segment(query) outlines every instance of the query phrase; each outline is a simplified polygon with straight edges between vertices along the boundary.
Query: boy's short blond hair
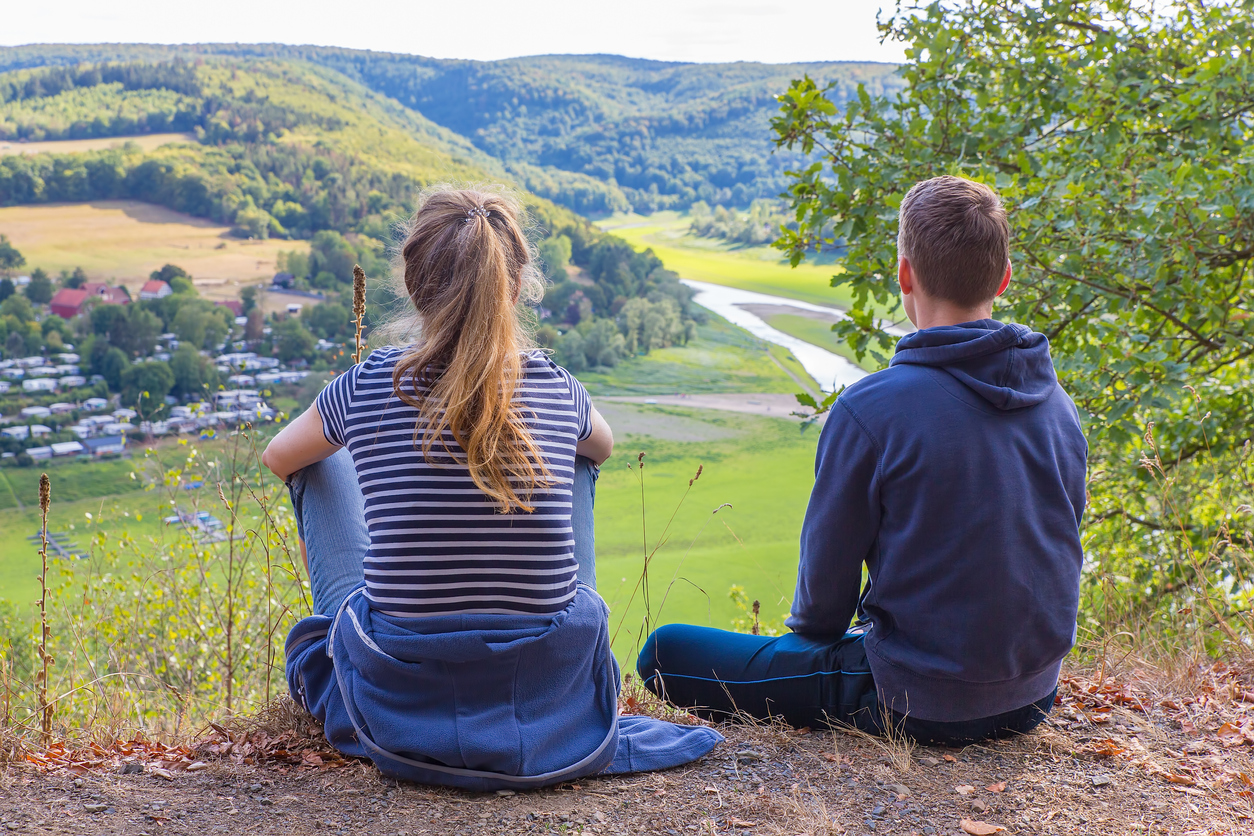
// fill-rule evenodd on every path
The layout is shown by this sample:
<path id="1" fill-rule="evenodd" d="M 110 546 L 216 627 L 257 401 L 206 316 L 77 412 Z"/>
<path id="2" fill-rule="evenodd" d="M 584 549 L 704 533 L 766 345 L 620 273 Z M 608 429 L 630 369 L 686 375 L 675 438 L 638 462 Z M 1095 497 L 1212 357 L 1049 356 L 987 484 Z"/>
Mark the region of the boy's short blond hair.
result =
<path id="1" fill-rule="evenodd" d="M 1009 258 L 1009 226 L 1005 210 L 998 195 L 988 186 L 958 177 L 946 175 L 919 182 L 911 188 L 901 205 L 899 213 L 898 255 L 909 262 L 916 279 L 926 294 L 966 307 L 973 307 L 996 298 Z"/>

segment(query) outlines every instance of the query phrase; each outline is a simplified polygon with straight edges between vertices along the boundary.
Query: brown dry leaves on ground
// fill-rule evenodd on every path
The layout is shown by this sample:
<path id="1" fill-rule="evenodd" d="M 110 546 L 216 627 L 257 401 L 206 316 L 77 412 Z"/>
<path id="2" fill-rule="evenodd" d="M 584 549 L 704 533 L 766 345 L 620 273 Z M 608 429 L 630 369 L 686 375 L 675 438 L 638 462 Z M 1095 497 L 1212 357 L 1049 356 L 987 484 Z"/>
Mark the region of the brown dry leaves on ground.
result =
<path id="1" fill-rule="evenodd" d="M 319 736 L 313 722 L 285 701 L 249 721 L 216 727 L 195 744 L 170 748 L 140 738 L 27 752 L 0 777 L 0 827 L 13 832 L 72 834 L 387 834 L 391 836 L 539 833 L 807 836 L 905 834 L 1254 834 L 1251 777 L 1254 773 L 1254 692 L 1232 670 L 1195 669 L 1185 697 L 1169 694 L 1147 677 L 1073 676 L 1063 679 L 1057 710 L 1037 732 L 1019 739 L 952 750 L 911 747 L 858 735 L 743 724 L 722 727 L 729 740 L 695 765 L 665 773 L 591 779 L 534 792 L 481 794 L 403 784 L 384 779 L 369 764 L 339 757 Z M 625 697 L 633 709 L 677 715 L 633 690 Z"/>

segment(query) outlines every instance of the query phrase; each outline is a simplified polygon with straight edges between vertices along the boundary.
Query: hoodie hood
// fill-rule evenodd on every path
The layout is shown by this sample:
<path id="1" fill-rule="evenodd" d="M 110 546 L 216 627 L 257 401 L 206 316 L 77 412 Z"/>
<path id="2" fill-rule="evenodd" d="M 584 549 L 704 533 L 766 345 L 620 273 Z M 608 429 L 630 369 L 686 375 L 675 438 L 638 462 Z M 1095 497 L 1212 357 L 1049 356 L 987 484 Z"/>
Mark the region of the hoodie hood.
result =
<path id="1" fill-rule="evenodd" d="M 908 364 L 935 367 L 946 372 L 984 400 L 998 409 L 1009 410 L 1037 405 L 1049 397 L 1057 385 L 1047 338 L 1022 325 L 986 319 L 950 326 L 940 326 L 917 331 L 900 340 L 890 365 Z"/>

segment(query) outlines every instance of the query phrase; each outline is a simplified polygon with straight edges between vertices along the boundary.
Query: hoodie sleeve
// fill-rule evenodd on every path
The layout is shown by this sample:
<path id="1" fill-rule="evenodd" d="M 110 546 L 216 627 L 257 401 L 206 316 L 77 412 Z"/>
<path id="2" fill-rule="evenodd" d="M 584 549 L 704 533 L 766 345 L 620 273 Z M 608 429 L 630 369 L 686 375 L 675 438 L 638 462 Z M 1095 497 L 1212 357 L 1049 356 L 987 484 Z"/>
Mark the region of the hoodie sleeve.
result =
<path id="1" fill-rule="evenodd" d="M 836 401 L 820 437 L 816 461 L 816 479 L 802 528 L 799 574 L 791 614 L 785 624 L 797 633 L 813 635 L 842 635 L 849 627 L 859 600 L 862 565 L 877 537 L 880 523 L 879 471 L 880 447 L 842 400 Z"/>

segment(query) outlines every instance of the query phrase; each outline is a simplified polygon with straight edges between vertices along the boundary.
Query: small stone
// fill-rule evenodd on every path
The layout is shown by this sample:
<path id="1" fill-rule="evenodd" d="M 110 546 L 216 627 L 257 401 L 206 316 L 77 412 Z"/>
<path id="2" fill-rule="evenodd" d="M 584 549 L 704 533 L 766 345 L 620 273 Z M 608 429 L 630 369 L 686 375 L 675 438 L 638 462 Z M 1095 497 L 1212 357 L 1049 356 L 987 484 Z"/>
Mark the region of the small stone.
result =
<path id="1" fill-rule="evenodd" d="M 1106 786 L 1114 782 L 1110 775 L 1102 774 L 1092 776 L 1091 780 L 1094 787 L 1099 787 Z"/>
<path id="2" fill-rule="evenodd" d="M 871 814 L 874 817 L 883 817 L 886 808 L 882 805 L 877 805 L 872 809 Z"/>
<path id="3" fill-rule="evenodd" d="M 975 799 L 971 805 L 972 809 L 980 813 L 984 813 L 988 811 L 989 807 L 987 803 L 980 799 Z"/>
<path id="4" fill-rule="evenodd" d="M 924 826 L 922 830 L 925 836 L 933 836 L 937 832 L 933 826 Z"/>
<path id="5" fill-rule="evenodd" d="M 102 803 L 89 802 L 83 804 L 83 807 L 86 812 L 95 813 L 103 812 L 108 808 L 108 804 Z"/>
<path id="6" fill-rule="evenodd" d="M 122 775 L 141 774 L 145 771 L 143 765 L 137 762 L 125 762 L 120 765 L 118 772 Z"/>
<path id="7" fill-rule="evenodd" d="M 263 788 L 260 783 L 254 783 L 249 786 L 249 791 L 254 792 L 260 792 Z"/>
<path id="8" fill-rule="evenodd" d="M 896 794 L 899 800 L 911 797 L 911 791 L 904 784 L 895 784 L 888 787 L 892 792 Z"/>
<path id="9" fill-rule="evenodd" d="M 83 779 L 79 778 L 74 778 L 73 785 L 77 788 L 82 788 L 84 785 Z"/>
<path id="10" fill-rule="evenodd" d="M 263 806 L 270 806 L 274 803 L 271 799 L 265 798 L 258 799 L 258 803 Z"/>
<path id="11" fill-rule="evenodd" d="M 604 824 L 608 819 L 605 813 L 599 811 L 595 813 L 594 818 L 600 823 Z"/>
<path id="12" fill-rule="evenodd" d="M 737 751 L 736 756 L 739 760 L 744 761 L 763 760 L 765 756 L 760 753 L 749 749 L 746 749 Z"/>
<path id="13" fill-rule="evenodd" d="M 510 797 L 515 795 L 517 793 L 515 791 L 507 789 L 496 790 L 496 795 L 502 797 Z"/>
<path id="14" fill-rule="evenodd" d="M 925 757 L 918 760 L 923 766 L 933 767 L 938 766 L 941 762 L 940 760 L 934 757 Z"/>

